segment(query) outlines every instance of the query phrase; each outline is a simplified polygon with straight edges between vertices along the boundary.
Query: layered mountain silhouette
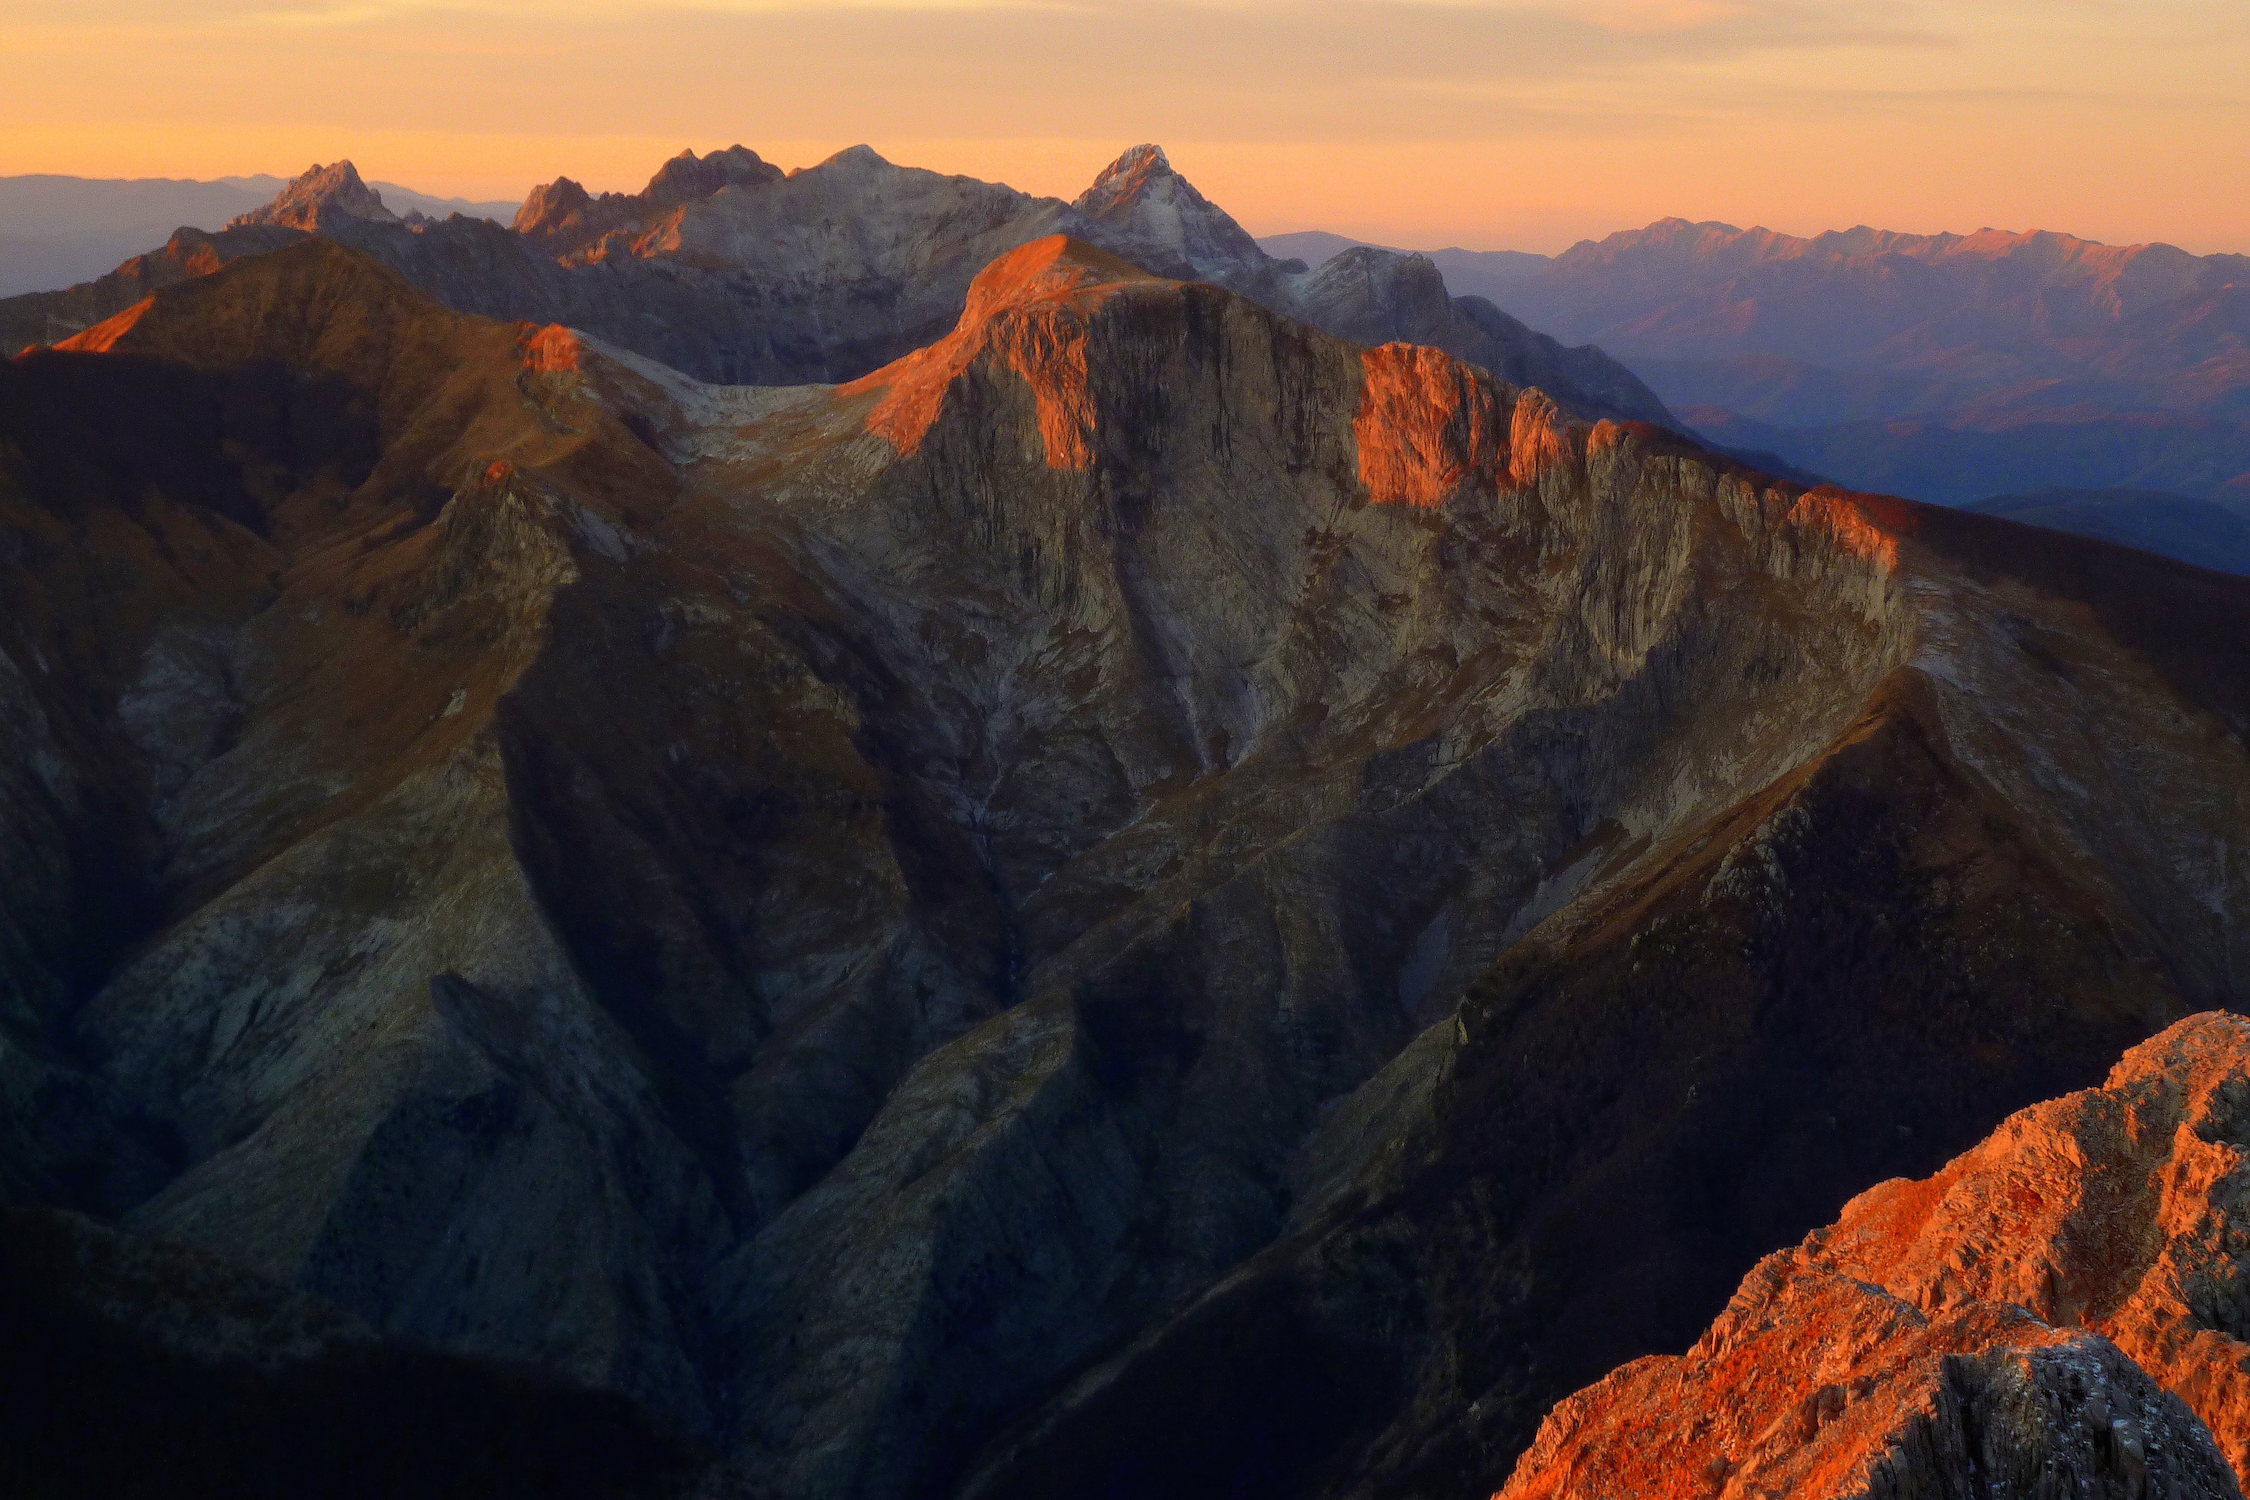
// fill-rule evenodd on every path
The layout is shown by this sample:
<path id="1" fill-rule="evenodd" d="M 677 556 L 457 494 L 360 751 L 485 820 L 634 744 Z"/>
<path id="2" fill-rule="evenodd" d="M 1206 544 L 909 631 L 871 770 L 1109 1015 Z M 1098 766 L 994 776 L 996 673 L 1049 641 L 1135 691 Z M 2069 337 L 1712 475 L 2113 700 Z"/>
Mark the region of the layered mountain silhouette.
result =
<path id="1" fill-rule="evenodd" d="M 508 1455 L 563 1429 L 633 1459 L 635 1486 L 716 1494 L 1349 1496 L 1488 1492 L 1560 1398 L 1634 1356 L 1688 1346 L 1748 1270 L 1878 1180 L 1933 1171 L 2022 1107 L 2096 1083 L 2120 1052 L 2185 1015 L 2238 1003 L 2250 814 L 2250 583 L 2010 521 L 1775 481 L 1646 422 L 1598 419 L 1429 344 L 1354 342 L 1183 268 L 1240 247 L 1144 152 L 1074 208 L 846 155 L 782 179 L 729 152 L 667 168 L 681 202 L 543 192 L 520 231 L 385 224 L 349 181 L 220 234 L 107 318 L 0 371 L 0 1063 L 0 1196 L 44 1210 L 4 1226 L 105 1372 L 144 1358 L 174 1392 L 213 1362 L 246 1381 L 240 1439 L 177 1454 L 174 1492 L 254 1449 L 298 1492 L 348 1492 L 352 1449 L 287 1444 L 293 1413 L 429 1410 L 417 1382 L 491 1413 Z M 460 312 L 426 289 L 473 268 L 622 308 L 695 313 L 640 337 Z M 700 319 L 709 286 L 840 311 L 822 343 L 733 345 Z M 944 308 L 937 336 L 831 384 L 713 385 L 649 354 L 872 361 Z M 1095 220 L 1184 258 L 1152 268 L 1047 225 Z M 246 1326 L 182 1353 L 177 1326 L 229 1305 Z M 1332 281 L 1268 265 L 1299 309 Z M 540 1493 L 551 1468 L 485 1480 L 483 1494 Z M 115 1454 L 157 1427 L 127 1402 Z M 256 1384 L 240 1360 L 316 1383 Z"/>
<path id="2" fill-rule="evenodd" d="M 180 225 L 215 231 L 239 215 L 262 207 L 287 185 L 282 179 L 264 175 L 203 181 L 180 179 L 93 179 L 54 174 L 0 176 L 0 298 L 67 287 L 104 274 L 125 259 L 165 240 Z M 460 212 L 508 221 L 516 213 L 516 204 L 434 197 L 391 183 L 371 184 L 397 214 L 441 219 Z"/>
<path id="3" fill-rule="evenodd" d="M 1949 503 L 2062 487 L 2154 489 L 2220 501 L 2250 496 L 2250 256 L 2196 256 L 2167 244 L 2110 246 L 2056 233 L 1904 234 L 1862 227 L 1806 238 L 1671 218 L 1546 257 L 1451 250 L 1432 254 L 1455 289 L 1484 294 L 1563 340 L 1594 340 L 1624 359 L 1700 432 L 1731 447 L 1773 450 L 1800 467 L 1864 487 Z M 1289 254 L 1335 254 L 1337 237 L 1284 236 L 1268 243 Z"/>
<path id="4" fill-rule="evenodd" d="M 2061 489 L 1991 497 L 1967 507 L 1976 511 L 2110 541 L 2232 573 L 2250 575 L 2250 508 L 2142 490 Z"/>
<path id="5" fill-rule="evenodd" d="M 1429 342 L 1513 381 L 1538 384 L 1574 413 L 1672 423 L 1663 405 L 1636 377 L 1594 348 L 1564 348 L 1478 298 L 1454 298 L 1426 258 L 1365 251 L 1315 270 L 1268 256 L 1235 222 L 1174 171 L 1158 147 L 1135 147 L 1110 166 L 1074 205 L 971 179 L 894 166 L 863 146 L 787 175 L 740 146 L 701 157 L 689 151 L 663 166 L 641 193 L 592 195 L 567 177 L 533 190 L 511 230 L 469 217 L 401 224 L 347 161 L 311 169 L 268 205 L 215 234 L 185 231 L 92 284 L 0 302 L 0 346 L 49 342 L 115 314 L 156 288 L 274 247 L 288 234 L 319 233 L 379 258 L 456 310 L 578 327 L 705 380 L 763 384 L 850 379 L 939 337 L 958 315 L 971 277 L 1001 253 L 1053 232 L 1073 233 L 1168 275 L 1217 283 L 1347 338 Z"/>

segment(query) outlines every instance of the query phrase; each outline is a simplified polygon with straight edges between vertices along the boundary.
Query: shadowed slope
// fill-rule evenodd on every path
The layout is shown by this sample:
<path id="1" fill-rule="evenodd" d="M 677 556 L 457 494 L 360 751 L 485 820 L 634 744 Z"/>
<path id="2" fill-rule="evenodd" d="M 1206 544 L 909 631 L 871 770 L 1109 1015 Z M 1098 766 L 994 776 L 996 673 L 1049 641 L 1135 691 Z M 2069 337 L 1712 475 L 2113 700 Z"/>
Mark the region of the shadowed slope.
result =
<path id="1" fill-rule="evenodd" d="M 2149 491 L 2061 489 L 1986 498 L 1967 508 L 1975 511 L 2100 539 L 2235 574 L 2250 574 L 2250 517 L 2215 502 Z"/>
<path id="2" fill-rule="evenodd" d="M 702 1460 L 623 1399 L 526 1370 L 385 1342 L 348 1316 L 180 1247 L 142 1243 L 69 1215 L 16 1210 L 0 1216 L 0 1354 L 11 1397 L 0 1419 L 18 1493 L 117 1497 L 213 1495 L 283 1499 L 313 1490 L 335 1498 L 584 1496 L 591 1500 L 632 1500 L 685 1493 Z"/>

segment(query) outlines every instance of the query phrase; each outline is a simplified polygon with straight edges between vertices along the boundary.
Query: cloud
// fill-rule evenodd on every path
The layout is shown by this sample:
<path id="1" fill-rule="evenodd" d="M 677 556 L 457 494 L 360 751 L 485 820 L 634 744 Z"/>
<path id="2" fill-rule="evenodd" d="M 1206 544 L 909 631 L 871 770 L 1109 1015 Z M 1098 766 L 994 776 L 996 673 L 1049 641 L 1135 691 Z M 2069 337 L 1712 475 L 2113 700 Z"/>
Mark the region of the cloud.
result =
<path id="1" fill-rule="evenodd" d="M 151 111 L 159 98 L 206 99 L 221 119 L 298 119 L 366 129 L 400 120 L 473 132 L 505 122 L 619 121 L 639 132 L 703 139 L 718 131 L 780 138 L 1158 138 L 1254 141 L 1452 141 L 1682 132 L 1724 98 L 1755 94 L 1720 75 L 1769 57 L 1780 75 L 1819 55 L 1925 50 L 1946 42 L 1909 0 L 820 0 L 201 0 L 79 0 L 73 16 L 128 30 L 100 48 L 113 61 L 94 73 L 61 60 L 29 76 L 71 78 L 80 111 Z M 149 69 L 119 68 L 117 57 L 150 58 Z M 0 41 L 31 57 L 0 22 Z"/>
<path id="2" fill-rule="evenodd" d="M 1116 23 L 1148 27 L 1192 26 L 1250 36 L 1286 30 L 1316 36 L 1357 30 L 1355 11 L 1407 30 L 1466 28 L 1494 35 L 1562 29 L 1615 36 L 1682 37 L 1721 33 L 1741 37 L 1762 33 L 1778 42 L 1829 36 L 1840 40 L 1908 37 L 1903 0 L 1343 0 L 974 0 L 206 0 L 195 12 L 206 24 L 237 20 L 288 25 L 355 25 L 397 21 L 493 18 L 595 26 L 687 15 L 844 23 L 857 15 L 1016 19 L 1039 14 L 1090 28 Z M 161 14 L 154 0 L 90 0 L 89 12 L 108 9 Z"/>
<path id="3" fill-rule="evenodd" d="M 259 22 L 288 25 L 348 25 L 405 20 L 494 17 L 552 24 L 611 24 L 670 14 L 730 15 L 748 17 L 833 15 L 840 12 L 1005 13 L 1039 10 L 1068 11 L 1081 8 L 1066 0 L 224 0 L 206 7 L 206 15 L 232 15 Z"/>

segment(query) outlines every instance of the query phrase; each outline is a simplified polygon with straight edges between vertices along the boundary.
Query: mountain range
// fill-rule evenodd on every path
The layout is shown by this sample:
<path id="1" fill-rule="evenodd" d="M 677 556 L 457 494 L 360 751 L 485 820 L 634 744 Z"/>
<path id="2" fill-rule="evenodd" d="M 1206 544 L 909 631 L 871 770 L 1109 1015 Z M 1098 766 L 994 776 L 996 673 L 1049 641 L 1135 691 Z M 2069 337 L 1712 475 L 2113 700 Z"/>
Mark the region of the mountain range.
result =
<path id="1" fill-rule="evenodd" d="M 165 240 L 179 226 L 215 231 L 236 216 L 260 208 L 286 185 L 283 179 L 262 175 L 202 181 L 179 179 L 94 179 L 47 174 L 0 178 L 0 297 L 60 288 L 98 277 L 129 257 Z M 441 219 L 457 212 L 509 222 L 518 204 L 433 197 L 389 182 L 373 184 L 397 212 Z"/>
<path id="2" fill-rule="evenodd" d="M 0 347 L 54 342 L 132 305 L 153 289 L 315 233 L 376 256 L 454 308 L 489 316 L 566 323 L 704 380 L 767 385 L 850 379 L 939 337 L 958 314 L 972 276 L 1004 251 L 1054 232 L 1074 233 L 1168 274 L 1212 281 L 1342 336 L 1374 341 L 1405 338 L 1445 349 L 1511 380 L 1538 384 L 1575 411 L 1670 423 L 1670 414 L 1637 378 L 1593 348 L 1564 348 L 1475 297 L 1453 298 L 1427 258 L 1375 250 L 1353 251 L 1314 270 L 1269 256 L 1233 220 L 1194 189 L 1153 145 L 1125 152 L 1072 204 L 995 184 L 893 165 L 863 146 L 787 175 L 740 145 L 702 157 L 687 151 L 660 169 L 640 193 L 593 196 L 567 177 L 533 190 L 510 229 L 467 216 L 404 224 L 346 161 L 314 169 L 216 235 L 188 230 L 90 284 L 0 301 Z"/>
<path id="3" fill-rule="evenodd" d="M 1970 509 L 2142 549 L 2227 572 L 2250 575 L 2250 507 L 2143 490 L 2090 490 L 2066 488 L 2022 494 L 1994 496 L 1975 503 Z"/>
<path id="4" fill-rule="evenodd" d="M 2201 1401 L 2240 1337 L 2240 1260 L 2181 1257 L 2243 1243 L 2241 994 L 2250 812 L 2250 581 L 2007 519 L 1787 481 L 1695 444 L 1622 369 L 1451 296 L 1431 260 L 1356 250 L 1313 268 L 1260 251 L 1147 147 L 1067 204 L 847 154 L 785 176 L 742 149 L 674 160 L 632 196 L 549 184 L 514 223 L 405 224 L 344 164 L 72 294 L 7 303 L 8 326 L 81 319 L 0 366 L 0 1197 L 11 1371 L 65 1340 L 61 1376 L 0 1416 L 57 1492 L 1271 1497 L 1607 1494 L 1602 1445 L 1648 1430 L 1579 1388 L 1647 1378 L 1712 1493 L 1876 1493 L 1763 1474 L 1791 1421 L 1859 1456 L 1889 1430 L 1961 1438 L 1885 1493 L 1978 1493 L 1974 1434 L 2008 1430 L 2120 1494 L 2236 1494 L 2239 1435 Z M 1936 1173 L 1949 1209 L 1906 1256 L 1832 1234 L 1934 1197 L 1873 1184 Z M 1939 1335 L 1839 1343 L 1813 1388 L 1792 1358 L 1835 1332 L 1823 1295 L 1885 1334 L 1972 1300 Z M 2103 1081 L 2037 1119 L 2113 1156 L 2076 1177 L 2007 1116 Z M 2068 1194 L 2095 1191 L 2119 1255 L 2086 1252 Z M 1770 1340 L 1727 1311 L 1771 1291 Z M 2025 1302 L 2005 1267 L 2056 1264 Z M 1912 1426 L 1924 1397 L 1976 1420 Z M 2126 1277 L 2145 1245 L 2180 1275 Z"/>
<path id="5" fill-rule="evenodd" d="M 535 189 L 505 233 L 489 223 L 400 215 L 345 162 L 314 170 L 216 233 L 186 231 L 87 285 L 0 302 L 0 344 L 51 343 L 124 307 L 155 286 L 301 233 L 323 232 L 376 254 L 458 309 L 583 327 L 706 379 L 771 383 L 849 378 L 938 336 L 957 311 L 970 276 L 1000 250 L 1050 231 L 1071 232 L 1166 273 L 1214 281 L 1346 338 L 1424 342 L 1548 391 L 1582 415 L 1621 415 L 1691 431 L 1770 472 L 1957 504 L 2059 488 L 2159 491 L 2237 508 L 2250 502 L 2250 428 L 2240 407 L 2250 362 L 2235 297 L 2245 256 L 2193 257 L 2167 246 L 2108 247 L 2055 234 L 1905 235 L 1861 228 L 1807 239 L 1673 219 L 1552 256 L 1448 249 L 1422 256 L 1317 233 L 1255 241 L 1148 146 L 1129 151 L 1074 203 L 890 165 L 862 147 L 790 175 L 742 147 L 674 159 L 641 192 L 590 194 L 567 177 Z M 2228 567 L 2224 522 L 2202 529 L 2122 495 L 2106 506 L 2103 535 L 2209 566 Z M 1618 352 L 1660 392 L 1592 345 L 1571 349 L 1501 309 Z"/>
<path id="6" fill-rule="evenodd" d="M 1669 218 L 1547 257 L 1447 249 L 1430 255 L 1456 289 L 1483 294 L 1560 339 L 1594 340 L 1630 365 L 1696 430 L 1726 445 L 1772 450 L 1796 465 L 1861 487 L 1947 503 L 2060 487 L 2157 489 L 2218 501 L 2250 498 L 2250 255 L 2194 255 L 2163 243 L 2116 247 L 2054 233 L 1904 234 L 1861 227 L 1807 238 Z M 1269 248 L 1315 260 L 1353 242 L 1317 234 L 1269 239 Z"/>

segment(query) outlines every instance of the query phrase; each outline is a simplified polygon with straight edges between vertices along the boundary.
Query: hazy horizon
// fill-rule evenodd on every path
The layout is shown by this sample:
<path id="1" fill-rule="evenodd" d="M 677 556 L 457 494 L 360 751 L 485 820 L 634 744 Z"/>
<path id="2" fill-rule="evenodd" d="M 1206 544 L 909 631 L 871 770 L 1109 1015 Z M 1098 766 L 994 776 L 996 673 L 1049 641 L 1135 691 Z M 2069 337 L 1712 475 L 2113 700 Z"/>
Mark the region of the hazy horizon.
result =
<path id="1" fill-rule="evenodd" d="M 2249 250 L 2250 14 L 2237 0 L 1967 0 L 1365 0 L 1316 6 L 1300 0 L 561 0 L 217 0 L 188 14 L 151 0 L 86 0 L 58 20 L 25 0 L 0 0 L 0 39 L 20 62 L 14 107 L 0 127 L 0 174 L 199 178 L 294 172 L 337 157 L 428 194 L 492 201 L 566 174 L 596 190 L 637 188 L 666 156 L 740 142 L 791 168 L 865 141 L 892 160 L 1068 198 L 1123 145 L 1161 141 L 1183 171 L 1259 235 L 1320 228 L 1382 243 L 1548 251 L 1671 215 L 1808 234 L 1862 223 L 1909 232 L 2049 229 L 2114 243 L 2164 240 L 2195 251 Z"/>
<path id="2" fill-rule="evenodd" d="M 2181 245 L 2180 241 L 2151 236 L 2122 239 L 2083 234 L 2066 224 L 1951 224 L 1934 227 L 1910 226 L 1866 220 L 1799 225 L 1722 220 L 1682 213 L 1659 213 L 1647 219 L 1612 225 L 1605 229 L 1547 244 L 1508 243 L 1474 244 L 1456 240 L 1441 243 L 1431 240 L 1415 243 L 1371 233 L 1355 235 L 1335 227 L 1334 222 L 1265 225 L 1243 220 L 1247 229 L 1262 241 L 1302 233 L 1329 233 L 1399 249 L 1423 251 L 1515 252 L 1554 255 L 1584 241 L 1598 241 L 1611 234 L 1639 230 L 1666 219 L 1679 219 L 1695 223 L 1722 223 L 1743 232 L 1764 230 L 1806 238 L 1829 232 L 1864 228 L 1930 235 L 1947 234 L 1967 235 L 1987 231 L 2017 234 L 2056 232 L 2091 241 L 2120 245 L 2159 242 Z M 197 177 L 153 175 L 93 177 L 75 173 L 32 171 L 0 175 L 0 181 L 39 177 L 54 177 L 87 182 L 228 184 L 239 186 L 270 179 L 278 188 L 306 169 L 300 167 L 294 172 L 265 169 Z M 368 169 L 346 152 L 367 183 L 376 188 L 403 188 L 427 197 L 488 205 L 520 203 L 537 181 L 517 190 L 478 195 L 398 182 Z M 606 181 L 578 180 L 591 191 L 635 191 L 645 185 L 646 176 Z M 2181 246 L 2198 254 L 2250 253 L 2250 238 L 2239 245 Z M 789 171 L 815 165 L 835 151 L 804 161 L 778 161 L 763 151 L 760 156 Z M 897 165 L 942 170 L 925 163 L 876 150 Z M 1084 184 L 1054 189 L 1049 195 L 1069 200 Z M 701 154 L 740 143 L 730 141 L 689 147 Z M 1087 172 L 1087 182 L 1115 153 Z M 1183 174 L 1194 180 L 1196 174 L 1181 167 Z M 1176 166 L 1181 166 L 1176 154 L 1167 149 Z M 577 177 L 566 170 L 555 175 Z M 1231 209 L 1231 205 L 1220 200 L 1219 207 Z M 651 162 L 651 172 L 661 162 Z M 1007 185 L 1023 188 L 1021 182 Z"/>

